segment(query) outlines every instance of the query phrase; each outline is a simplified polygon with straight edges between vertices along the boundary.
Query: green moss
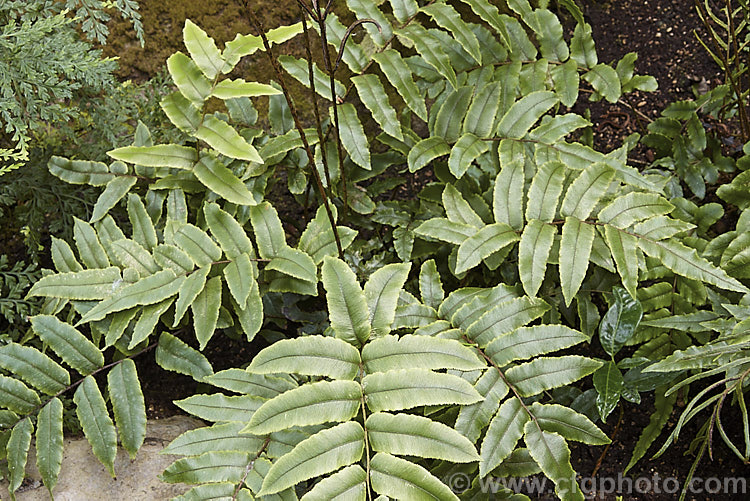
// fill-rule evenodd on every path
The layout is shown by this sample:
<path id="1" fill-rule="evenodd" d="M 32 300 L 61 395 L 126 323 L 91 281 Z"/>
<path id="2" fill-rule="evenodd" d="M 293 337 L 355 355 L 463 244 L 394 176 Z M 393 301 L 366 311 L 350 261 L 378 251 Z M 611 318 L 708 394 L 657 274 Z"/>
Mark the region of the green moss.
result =
<path id="1" fill-rule="evenodd" d="M 110 26 L 111 33 L 108 45 L 104 47 L 105 55 L 119 58 L 120 68 L 117 73 L 120 78 L 142 81 L 153 77 L 163 68 L 168 57 L 177 51 L 186 52 L 182 37 L 182 29 L 186 19 L 191 19 L 215 39 L 219 48 L 239 34 L 256 33 L 238 0 L 214 0 L 199 2 L 192 0 L 140 0 L 144 29 L 145 47 L 141 48 L 129 24 L 121 19 L 114 19 Z M 300 20 L 300 10 L 295 0 L 252 0 L 252 7 L 258 15 L 266 30 L 282 25 L 295 23 Z M 277 79 L 266 55 L 260 52 L 241 61 L 231 76 L 254 81 L 266 82 Z M 289 85 L 303 121 L 311 123 L 313 116 L 309 94 L 289 76 L 285 74 L 285 80 Z M 305 57 L 304 39 L 300 36 L 282 46 L 281 52 L 301 58 Z M 267 100 L 257 100 L 256 104 L 262 117 L 267 109 Z"/>

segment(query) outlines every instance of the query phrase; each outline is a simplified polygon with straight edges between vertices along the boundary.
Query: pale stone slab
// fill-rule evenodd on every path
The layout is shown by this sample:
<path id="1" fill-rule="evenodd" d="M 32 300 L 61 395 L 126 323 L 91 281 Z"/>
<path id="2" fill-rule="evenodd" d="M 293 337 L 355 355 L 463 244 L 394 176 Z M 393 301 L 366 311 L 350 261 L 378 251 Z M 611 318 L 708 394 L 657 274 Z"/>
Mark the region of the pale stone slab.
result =
<path id="1" fill-rule="evenodd" d="M 182 494 L 190 487 L 184 484 L 168 484 L 160 481 L 157 476 L 180 456 L 158 454 L 167 444 L 181 433 L 205 425 L 201 421 L 185 416 L 175 416 L 165 419 L 148 421 L 146 438 L 135 460 L 131 462 L 128 453 L 120 447 L 115 462 L 116 478 L 112 478 L 104 466 L 97 460 L 85 438 L 65 438 L 62 468 L 54 493 L 54 501 L 113 501 L 117 500 L 140 501 L 163 501 Z M 31 448 L 27 465 L 27 478 L 16 494 L 17 501 L 46 501 L 50 499 L 47 489 L 43 486 L 36 465 L 35 449 Z M 8 501 L 7 479 L 0 484 L 0 499 Z"/>

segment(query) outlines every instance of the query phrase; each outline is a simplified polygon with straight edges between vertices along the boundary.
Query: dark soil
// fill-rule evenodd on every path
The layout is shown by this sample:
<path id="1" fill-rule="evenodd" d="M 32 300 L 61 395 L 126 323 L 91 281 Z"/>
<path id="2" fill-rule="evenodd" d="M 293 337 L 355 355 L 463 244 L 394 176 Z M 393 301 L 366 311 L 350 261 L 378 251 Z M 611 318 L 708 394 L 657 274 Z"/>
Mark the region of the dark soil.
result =
<path id="1" fill-rule="evenodd" d="M 691 0 L 577 0 L 593 29 L 600 62 L 616 61 L 629 52 L 637 52 L 639 56 L 636 66 L 637 73 L 654 75 L 660 85 L 658 91 L 653 93 L 637 92 L 626 97 L 626 104 L 580 103 L 576 111 L 591 107 L 595 147 L 601 151 L 609 151 L 621 145 L 623 139 L 633 132 L 644 133 L 647 119 L 653 119 L 670 103 L 676 100 L 689 99 L 722 81 L 722 74 L 697 41 L 693 31 L 702 29 Z M 122 78 L 144 79 L 154 75 L 171 53 L 182 49 L 181 32 L 185 17 L 193 19 L 221 43 L 233 38 L 235 33 L 248 33 L 252 31 L 234 0 L 219 0 L 207 2 L 141 0 L 147 43 L 145 50 L 137 46 L 124 24 L 113 26 L 114 43 L 106 49 L 110 55 L 120 55 Z M 609 448 L 572 445 L 573 466 L 584 479 L 596 475 L 595 484 L 601 486 L 589 499 L 617 500 L 618 493 L 608 492 L 607 478 L 617 482 L 618 475 L 629 462 L 632 450 L 653 409 L 653 400 L 646 394 L 641 405 L 623 403 L 601 428 L 614 440 Z M 623 500 L 671 500 L 679 498 L 679 491 L 674 493 L 675 481 L 682 485 L 694 459 L 687 449 L 706 416 L 699 416 L 696 422 L 686 427 L 677 443 L 658 459 L 649 459 L 666 437 L 657 440 L 647 455 L 628 474 L 633 480 L 642 477 L 653 482 L 655 474 L 663 480 L 656 488 L 644 489 L 645 482 L 619 494 Z M 156 366 L 150 354 L 139 361 L 138 369 L 141 375 L 151 417 L 164 417 L 180 411 L 171 401 L 192 395 L 197 390 L 193 379 L 164 371 Z M 715 433 L 713 462 L 706 455 L 695 475 L 702 478 L 744 477 L 750 485 L 750 470 L 737 459 Z M 217 370 L 248 363 L 257 349 L 217 334 L 204 352 Z M 251 2 L 268 26 L 296 22 L 297 9 L 293 2 L 258 0 Z M 699 500 L 731 500 L 750 499 L 750 495 L 713 492 L 689 494 L 686 499 Z M 272 72 L 264 60 L 256 59 L 252 79 L 266 81 Z M 741 436 L 741 423 L 727 412 L 724 421 L 731 437 Z M 633 152 L 634 166 L 646 166 L 651 160 L 649 151 L 644 148 Z M 303 56 L 302 42 L 294 42 L 289 49 L 298 56 Z M 679 407 L 666 426 L 667 431 L 672 429 L 681 411 Z M 539 496 L 535 499 L 553 499 L 548 496 Z M 715 482 L 708 485 L 714 491 Z"/>

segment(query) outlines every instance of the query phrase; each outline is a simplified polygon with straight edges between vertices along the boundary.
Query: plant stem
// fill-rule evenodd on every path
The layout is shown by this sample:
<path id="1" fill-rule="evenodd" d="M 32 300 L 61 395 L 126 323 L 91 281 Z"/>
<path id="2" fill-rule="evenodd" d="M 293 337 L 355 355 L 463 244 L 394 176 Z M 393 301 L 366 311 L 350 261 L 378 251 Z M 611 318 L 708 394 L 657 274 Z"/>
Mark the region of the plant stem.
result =
<path id="1" fill-rule="evenodd" d="M 328 189 L 332 190 L 330 171 L 328 166 L 327 151 L 325 147 L 322 131 L 322 123 L 319 109 L 314 77 L 313 62 L 309 32 L 305 15 L 303 13 L 302 20 L 306 54 L 308 63 L 308 72 L 310 84 L 310 88 L 317 133 L 319 138 L 319 144 L 324 172 Z M 304 5 L 303 0 L 297 0 L 298 4 L 307 12 L 308 8 Z"/>
<path id="2" fill-rule="evenodd" d="M 315 179 L 318 190 L 325 207 L 327 214 L 333 233 L 338 252 L 340 258 L 343 259 L 343 250 L 333 214 L 324 188 L 319 174 L 315 166 L 314 154 L 304 132 L 293 100 L 284 79 L 282 71 L 276 59 L 273 54 L 271 46 L 267 38 L 262 25 L 257 16 L 248 4 L 248 0 L 242 0 L 251 23 L 258 32 L 264 46 L 267 55 L 279 81 L 283 93 L 289 107 L 297 130 L 303 143 L 304 150 L 306 151 L 313 176 Z"/>
<path id="3" fill-rule="evenodd" d="M 320 6 L 316 4 L 318 17 L 317 21 L 319 25 L 324 64 L 329 77 L 331 90 L 331 98 L 333 109 L 333 126 L 335 130 L 339 164 L 339 168 L 343 193 L 343 218 L 344 222 L 348 216 L 348 206 L 347 179 L 343 160 L 343 156 L 338 117 L 337 105 L 338 98 L 335 91 L 335 69 L 331 64 L 331 59 L 327 39 L 327 30 L 325 21 L 330 5 L 330 1 L 326 9 L 325 14 L 321 13 Z M 323 139 L 321 135 L 320 143 L 323 150 Z"/>

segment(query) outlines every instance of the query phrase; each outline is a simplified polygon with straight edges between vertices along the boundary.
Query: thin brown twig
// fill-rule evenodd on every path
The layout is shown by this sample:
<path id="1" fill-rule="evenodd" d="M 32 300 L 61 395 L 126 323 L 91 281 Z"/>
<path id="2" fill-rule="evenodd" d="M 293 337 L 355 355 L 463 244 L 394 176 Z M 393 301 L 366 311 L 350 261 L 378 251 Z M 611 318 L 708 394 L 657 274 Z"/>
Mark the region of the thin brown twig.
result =
<path id="1" fill-rule="evenodd" d="M 611 441 L 606 445 L 595 466 L 592 472 L 591 477 L 596 477 L 597 474 L 602 464 L 607 453 L 615 439 L 620 429 L 621 425 L 623 421 L 624 410 L 621 404 L 620 411 L 618 420 L 612 434 Z"/>
<path id="2" fill-rule="evenodd" d="M 259 34 L 272 67 L 278 79 L 283 93 L 289 107 L 297 130 L 303 143 L 303 148 L 307 154 L 312 173 L 325 208 L 333 233 L 339 256 L 343 260 L 343 250 L 335 221 L 326 192 L 323 186 L 320 176 L 315 167 L 314 155 L 301 123 L 293 100 L 287 86 L 281 69 L 278 62 L 273 54 L 272 48 L 267 38 L 264 30 L 262 24 L 253 10 L 249 7 L 248 0 L 243 1 L 249 20 Z"/>

